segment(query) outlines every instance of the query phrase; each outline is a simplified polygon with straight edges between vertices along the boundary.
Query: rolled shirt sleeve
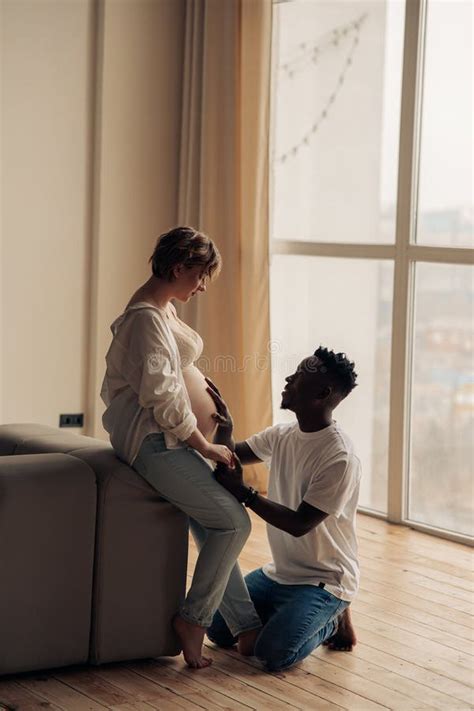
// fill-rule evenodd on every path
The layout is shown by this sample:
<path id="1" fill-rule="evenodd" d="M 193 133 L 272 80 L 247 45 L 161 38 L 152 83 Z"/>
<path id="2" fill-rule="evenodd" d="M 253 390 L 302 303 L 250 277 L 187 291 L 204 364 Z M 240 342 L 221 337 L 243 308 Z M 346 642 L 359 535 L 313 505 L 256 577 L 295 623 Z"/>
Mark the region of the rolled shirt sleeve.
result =
<path id="1" fill-rule="evenodd" d="M 278 424 L 269 427 L 262 431 L 246 439 L 246 443 L 257 457 L 268 464 L 270 463 L 274 444 L 278 437 L 282 426 Z"/>
<path id="2" fill-rule="evenodd" d="M 154 417 L 160 428 L 165 432 L 169 432 L 182 441 L 189 438 L 197 426 L 197 420 L 191 409 L 190 402 L 179 369 L 177 354 L 173 352 L 169 334 L 157 318 L 145 311 L 135 316 L 130 342 L 130 355 L 135 371 L 135 378 L 139 403 L 142 408 L 152 408 Z"/>

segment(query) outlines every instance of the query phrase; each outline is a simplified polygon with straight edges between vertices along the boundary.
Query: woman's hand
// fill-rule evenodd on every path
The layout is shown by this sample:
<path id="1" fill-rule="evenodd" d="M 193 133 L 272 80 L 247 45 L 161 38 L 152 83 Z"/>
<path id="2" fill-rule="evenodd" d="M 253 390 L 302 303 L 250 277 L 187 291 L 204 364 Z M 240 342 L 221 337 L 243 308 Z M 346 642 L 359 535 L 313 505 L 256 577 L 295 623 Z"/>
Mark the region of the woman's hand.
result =
<path id="1" fill-rule="evenodd" d="M 233 452 L 225 444 L 217 443 L 212 444 L 207 441 L 200 431 L 197 427 L 193 432 L 190 437 L 185 440 L 186 443 L 200 453 L 204 458 L 223 463 L 232 468 L 234 467 L 234 463 Z"/>
<path id="2" fill-rule="evenodd" d="M 218 462 L 220 462 L 231 468 L 235 467 L 234 466 L 234 457 L 233 453 L 226 445 L 216 444 L 209 444 L 200 453 L 206 458 Z"/>

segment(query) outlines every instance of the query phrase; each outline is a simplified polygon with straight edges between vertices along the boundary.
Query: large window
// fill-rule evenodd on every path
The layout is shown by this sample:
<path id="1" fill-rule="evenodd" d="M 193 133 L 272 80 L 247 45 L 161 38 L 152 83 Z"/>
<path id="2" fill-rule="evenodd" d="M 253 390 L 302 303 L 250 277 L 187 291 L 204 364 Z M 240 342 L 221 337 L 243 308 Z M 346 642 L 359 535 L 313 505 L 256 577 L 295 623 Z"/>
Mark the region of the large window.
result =
<path id="1" fill-rule="evenodd" d="M 359 381 L 364 385 L 356 388 L 351 396 L 342 402 L 335 414 L 358 445 L 358 452 L 365 465 L 360 499 L 367 505 L 381 511 L 385 510 L 387 491 L 388 425 L 391 322 L 393 283 L 393 264 L 384 261 L 291 255 L 274 255 L 271 270 L 271 324 L 273 351 L 273 409 L 277 421 L 290 421 L 294 416 L 288 411 L 279 411 L 282 386 L 285 376 L 295 368 L 301 358 L 312 353 L 319 344 L 327 345 L 336 344 L 338 349 L 347 353 L 356 361 Z"/>
<path id="2" fill-rule="evenodd" d="M 411 397 L 411 447 L 409 467 L 409 519 L 472 535 L 474 534 L 472 477 L 473 449 L 473 409 L 474 405 L 472 316 L 473 292 L 472 267 L 464 265 L 418 263 L 416 267 L 413 359 Z"/>
<path id="3" fill-rule="evenodd" d="M 415 526 L 435 529 L 442 535 L 464 537 L 474 534 L 472 505 L 474 384 L 471 335 L 473 314 L 472 281 L 472 11 L 471 2 L 314 0 L 274 2 L 271 170 L 271 306 L 273 402 L 275 422 L 293 416 L 279 409 L 281 385 L 300 360 L 321 344 L 345 352 L 356 361 L 360 385 L 338 409 L 335 415 L 354 439 L 364 466 L 361 507 Z"/>

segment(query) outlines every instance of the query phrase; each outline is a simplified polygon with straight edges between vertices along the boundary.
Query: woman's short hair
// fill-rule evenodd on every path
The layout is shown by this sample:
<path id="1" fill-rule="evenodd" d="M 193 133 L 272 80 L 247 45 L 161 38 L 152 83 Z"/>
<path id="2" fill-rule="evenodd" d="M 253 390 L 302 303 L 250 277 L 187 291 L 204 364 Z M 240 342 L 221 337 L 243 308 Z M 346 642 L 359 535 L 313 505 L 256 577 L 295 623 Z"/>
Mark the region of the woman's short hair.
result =
<path id="1" fill-rule="evenodd" d="M 153 253 L 148 261 L 152 263 L 152 271 L 154 276 L 170 281 L 174 281 L 173 269 L 180 264 L 189 268 L 200 265 L 211 279 L 217 276 L 221 268 L 221 256 L 213 241 L 205 234 L 189 226 L 178 226 L 162 234 L 158 239 Z"/>

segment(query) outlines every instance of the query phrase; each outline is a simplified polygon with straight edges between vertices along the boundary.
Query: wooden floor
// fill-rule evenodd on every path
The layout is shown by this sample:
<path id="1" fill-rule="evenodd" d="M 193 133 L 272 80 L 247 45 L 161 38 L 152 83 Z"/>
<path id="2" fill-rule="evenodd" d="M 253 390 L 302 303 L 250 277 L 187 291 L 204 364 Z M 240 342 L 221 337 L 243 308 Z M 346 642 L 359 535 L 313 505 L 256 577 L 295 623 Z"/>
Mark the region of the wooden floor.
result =
<path id="1" fill-rule="evenodd" d="M 214 661 L 210 668 L 199 671 L 187 670 L 181 657 L 131 664 L 115 664 L 97 668 L 78 667 L 16 676 L 0 682 L 0 707 L 22 711 L 39 711 L 61 709 L 65 711 L 93 711 L 105 708 L 126 711 L 193 709 L 263 709 L 270 711 L 297 709 L 332 710 L 341 709 L 399 709 L 405 711 L 428 709 L 473 709 L 473 588 L 472 551 L 465 547 L 359 514 L 358 527 L 362 576 L 360 594 L 351 607 L 359 641 L 353 653 L 319 650 L 297 667 L 280 674 L 263 673 L 256 665 L 231 651 L 226 652 L 209 647 L 208 652 Z M 246 572 L 259 566 L 269 558 L 263 522 L 255 517 L 253 532 L 241 558 L 242 567 Z M 195 560 L 194 548 L 191 552 L 190 573 Z"/>

